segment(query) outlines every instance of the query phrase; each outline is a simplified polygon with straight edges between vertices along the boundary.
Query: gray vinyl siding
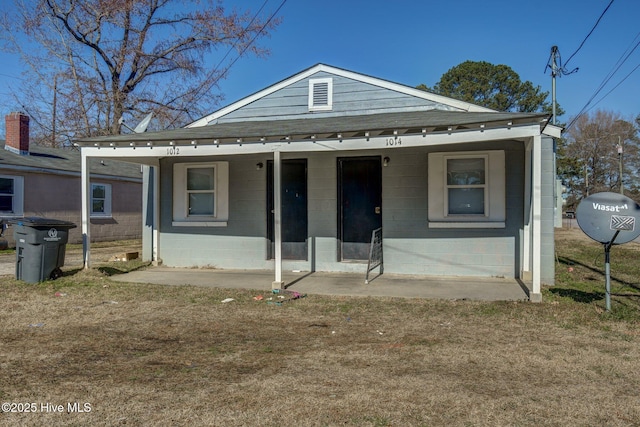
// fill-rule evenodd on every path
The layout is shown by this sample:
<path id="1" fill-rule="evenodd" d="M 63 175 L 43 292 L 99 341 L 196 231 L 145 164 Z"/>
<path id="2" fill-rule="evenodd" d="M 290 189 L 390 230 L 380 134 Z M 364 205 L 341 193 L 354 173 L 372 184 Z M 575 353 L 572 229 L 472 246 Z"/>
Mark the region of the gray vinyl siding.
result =
<path id="1" fill-rule="evenodd" d="M 385 272 L 407 274 L 518 277 L 520 270 L 523 220 L 524 150 L 522 142 L 505 141 L 479 145 L 461 144 L 453 148 L 446 146 L 375 151 L 304 153 L 283 153 L 282 158 L 308 158 L 308 177 L 309 261 L 284 261 L 283 268 L 307 271 L 339 271 L 364 272 L 367 264 L 338 262 L 337 217 L 337 157 L 387 155 L 392 160 L 383 170 L 383 240 Z M 227 227 L 172 227 L 172 174 L 174 158 L 161 160 L 161 258 L 165 265 L 181 267 L 211 267 L 231 269 L 273 269 L 273 260 L 267 260 L 266 217 L 266 168 L 256 171 L 256 163 L 269 161 L 269 156 L 250 155 L 207 159 L 213 161 L 229 161 L 229 219 Z M 481 148 L 485 150 L 505 150 L 507 212 L 505 229 L 430 229 L 427 222 L 428 202 L 428 152 L 433 151 L 468 151 Z M 552 215 L 549 220 L 545 209 L 543 216 L 553 232 Z M 183 159 L 179 161 L 206 161 L 201 159 Z"/>
<path id="2" fill-rule="evenodd" d="M 248 120 L 254 120 L 294 119 L 306 115 L 312 115 L 316 117 L 327 117 L 339 115 L 347 115 L 369 114 L 379 112 L 410 111 L 435 109 L 452 110 L 452 108 L 444 105 L 377 86 L 323 72 L 319 72 L 308 78 L 297 82 L 253 102 L 218 119 L 217 123 Z M 319 111 L 309 112 L 308 104 L 309 84 L 309 79 L 324 78 L 333 78 L 333 109 L 329 111 Z"/>

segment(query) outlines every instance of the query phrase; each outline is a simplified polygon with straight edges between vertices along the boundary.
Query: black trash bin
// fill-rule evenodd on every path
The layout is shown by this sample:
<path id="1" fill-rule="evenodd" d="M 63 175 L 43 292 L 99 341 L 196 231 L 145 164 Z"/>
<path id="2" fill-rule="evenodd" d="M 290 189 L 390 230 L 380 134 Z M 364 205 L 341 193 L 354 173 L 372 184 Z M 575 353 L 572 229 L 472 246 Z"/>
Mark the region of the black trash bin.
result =
<path id="1" fill-rule="evenodd" d="M 35 283 L 50 279 L 56 279 L 62 275 L 61 268 L 64 264 L 66 246 L 69 230 L 76 227 L 74 223 L 54 219 L 34 217 L 27 217 L 11 221 L 14 231 L 14 237 L 16 244 L 16 279 L 31 283 Z"/>

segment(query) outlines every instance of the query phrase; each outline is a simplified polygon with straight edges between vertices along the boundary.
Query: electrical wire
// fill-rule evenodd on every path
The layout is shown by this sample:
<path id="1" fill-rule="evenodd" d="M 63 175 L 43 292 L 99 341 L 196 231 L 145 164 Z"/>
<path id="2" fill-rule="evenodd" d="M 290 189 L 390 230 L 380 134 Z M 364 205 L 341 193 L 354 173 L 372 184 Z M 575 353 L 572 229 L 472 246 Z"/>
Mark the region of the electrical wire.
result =
<path id="1" fill-rule="evenodd" d="M 244 34 L 248 30 L 255 21 L 266 5 L 270 0 L 265 0 L 263 4 L 250 21 L 245 27 L 241 35 L 240 34 L 237 38 L 238 43 L 242 34 Z M 213 71 L 215 73 L 233 50 L 238 46 L 236 41 L 229 49 L 223 57 L 214 68 Z M 262 31 L 264 27 L 260 30 Z"/>
<path id="2" fill-rule="evenodd" d="M 594 104 L 594 105 L 587 110 L 585 111 L 588 111 L 595 107 L 595 106 L 610 94 L 626 80 L 632 74 L 638 69 L 640 68 L 640 64 L 639 64 L 631 70 L 625 77 L 608 92 L 604 95 L 597 101 Z"/>
<path id="3" fill-rule="evenodd" d="M 255 41 L 258 37 L 276 16 L 285 4 L 287 0 L 283 0 L 279 6 L 264 23 L 245 47 L 243 48 L 235 59 L 219 73 L 218 77 L 210 83 L 208 90 L 201 91 L 200 95 L 193 99 L 194 103 L 198 101 L 215 85 L 226 75 L 231 67 L 243 56 L 246 51 Z M 212 77 L 219 69 L 221 65 L 232 51 L 237 48 L 237 42 L 232 45 L 224 56 L 209 74 Z M 260 13 L 267 4 L 269 0 L 265 0 L 263 4 L 243 30 L 243 34 L 257 18 Z M 172 126 L 175 121 L 175 119 L 168 125 Z M 236 40 L 239 41 L 240 37 L 239 35 Z"/>
<path id="4" fill-rule="evenodd" d="M 604 88 L 636 49 L 640 46 L 640 40 L 635 43 L 635 45 L 630 49 L 631 45 L 625 50 L 612 69 L 603 80 L 593 94 L 579 112 L 567 126 L 565 130 L 568 130 L 578 119 L 582 115 L 594 107 L 607 96 L 631 75 L 638 67 L 636 67 L 628 74 L 606 94 L 601 98 L 592 106 L 588 108 L 591 103 L 595 98 Z M 634 38 L 631 44 L 633 44 L 640 36 L 640 32 Z"/>
<path id="5" fill-rule="evenodd" d="M 577 54 L 584 45 L 587 40 L 591 35 L 595 29 L 614 1 L 615 0 L 611 0 L 599 17 L 594 25 L 590 31 L 583 40 L 579 46 L 576 50 L 569 58 L 565 63 L 565 67 L 570 62 L 573 57 Z"/>
<path id="6" fill-rule="evenodd" d="M 283 0 L 279 6 L 275 11 L 262 26 L 259 31 L 255 33 L 253 38 L 250 41 L 243 49 L 239 54 L 223 71 L 220 75 L 217 80 L 223 78 L 232 66 L 243 56 L 246 51 L 253 43 L 257 38 L 264 30 L 276 16 L 287 1 L 288 0 Z"/>

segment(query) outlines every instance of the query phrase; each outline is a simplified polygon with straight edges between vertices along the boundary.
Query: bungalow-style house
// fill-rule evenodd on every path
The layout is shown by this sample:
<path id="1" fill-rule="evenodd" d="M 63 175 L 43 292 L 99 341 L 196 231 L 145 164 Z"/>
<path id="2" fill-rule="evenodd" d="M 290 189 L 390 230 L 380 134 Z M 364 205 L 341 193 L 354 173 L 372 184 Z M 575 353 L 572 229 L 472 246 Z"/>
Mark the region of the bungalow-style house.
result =
<path id="1" fill-rule="evenodd" d="M 282 286 L 282 270 L 366 272 L 373 230 L 381 237 L 384 272 L 416 275 L 514 277 L 531 283 L 531 300 L 540 300 L 540 283 L 554 283 L 553 137 L 560 137 L 560 129 L 548 123 L 548 114 L 500 112 L 339 68 L 318 64 L 195 121 L 184 128 L 168 131 L 78 140 L 84 165 L 95 157 L 120 159 L 145 165 L 143 256 L 168 266 L 185 267 L 208 266 L 225 269 L 274 269 L 274 287 Z M 82 233 L 91 236 L 89 176 L 84 174 Z M 90 245 L 86 246 L 85 260 L 88 267 Z"/>
<path id="2" fill-rule="evenodd" d="M 55 149 L 29 144 L 29 117 L 21 113 L 11 113 L 6 116 L 6 141 L 0 141 L 0 218 L 6 226 L 10 220 L 25 217 L 42 217 L 70 221 L 79 226 L 69 231 L 69 243 L 82 243 L 81 216 L 81 154 L 77 147 Z M 88 219 L 92 227 L 92 241 L 103 241 L 140 238 L 142 233 L 142 174 L 140 165 L 107 159 L 93 158 L 89 164 L 90 180 Z M 15 245 L 12 229 L 6 229 L 3 235 L 10 247 Z"/>

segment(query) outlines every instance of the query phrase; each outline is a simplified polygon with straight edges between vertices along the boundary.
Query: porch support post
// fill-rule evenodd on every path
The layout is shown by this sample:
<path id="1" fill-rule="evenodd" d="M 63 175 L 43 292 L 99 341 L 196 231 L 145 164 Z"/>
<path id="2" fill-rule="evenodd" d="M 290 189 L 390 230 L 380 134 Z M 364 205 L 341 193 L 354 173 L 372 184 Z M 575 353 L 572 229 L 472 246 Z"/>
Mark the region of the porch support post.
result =
<path id="1" fill-rule="evenodd" d="M 525 193 L 524 200 L 523 235 L 522 252 L 522 272 L 521 279 L 526 280 L 531 280 L 531 229 L 532 207 L 532 178 L 531 173 L 532 167 L 532 144 L 530 140 L 525 143 L 525 185 L 524 189 Z"/>
<path id="2" fill-rule="evenodd" d="M 284 283 L 282 279 L 282 233 L 281 210 L 281 153 L 277 149 L 274 153 L 274 167 L 273 171 L 274 181 L 274 227 L 275 249 L 275 279 L 272 283 L 272 289 L 280 289 L 284 288 Z"/>
<path id="3" fill-rule="evenodd" d="M 542 197 L 542 150 L 541 146 L 542 140 L 540 134 L 533 136 L 532 157 L 532 187 L 533 192 L 532 203 L 532 267 L 532 288 L 530 298 L 531 302 L 542 302 L 541 287 L 541 240 L 542 236 L 541 229 L 541 219 L 542 209 L 541 205 Z"/>
<path id="4" fill-rule="evenodd" d="M 152 184 L 153 186 L 153 216 L 152 239 L 152 264 L 157 266 L 161 264 L 161 260 L 159 258 L 159 235 L 160 201 L 160 184 L 159 186 L 160 178 L 159 176 L 160 172 L 160 167 L 157 165 L 151 167 L 153 180 Z"/>
<path id="5" fill-rule="evenodd" d="M 85 269 L 90 269 L 90 221 L 89 216 L 90 194 L 90 176 L 88 162 L 88 158 L 85 150 L 81 150 L 81 212 L 82 232 L 83 254 L 83 265 Z"/>

